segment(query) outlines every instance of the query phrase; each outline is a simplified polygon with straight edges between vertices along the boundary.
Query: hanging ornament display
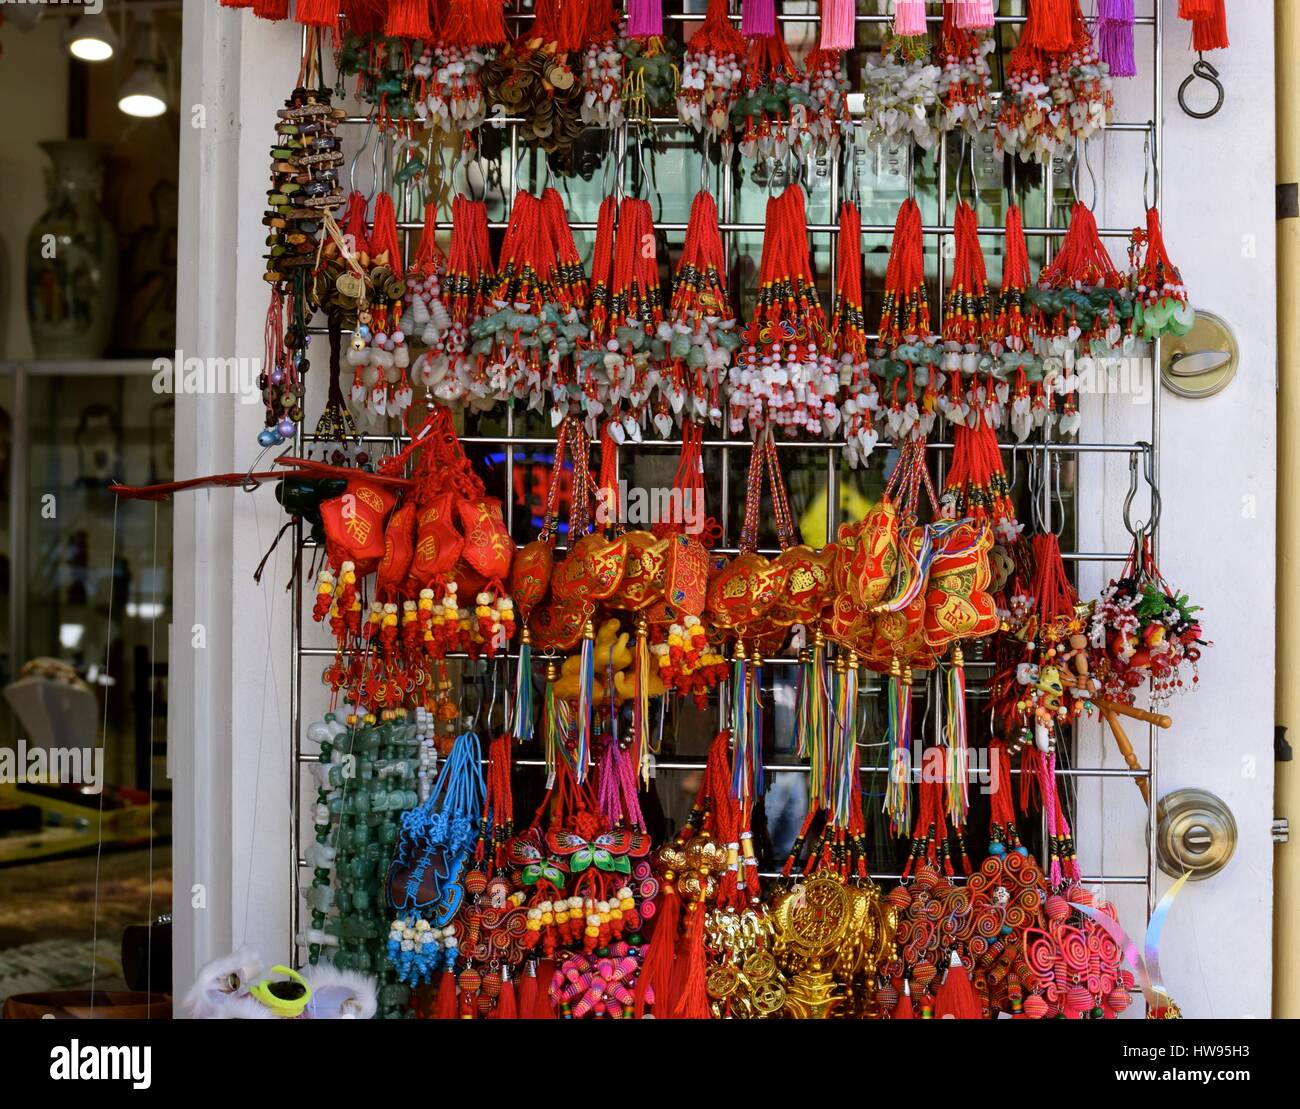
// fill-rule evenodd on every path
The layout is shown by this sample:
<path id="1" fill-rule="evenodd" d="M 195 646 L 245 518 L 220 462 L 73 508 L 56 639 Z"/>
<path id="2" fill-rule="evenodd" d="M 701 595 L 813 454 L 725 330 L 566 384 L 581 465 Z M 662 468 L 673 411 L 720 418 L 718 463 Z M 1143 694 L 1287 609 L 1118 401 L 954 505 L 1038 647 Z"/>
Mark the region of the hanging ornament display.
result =
<path id="1" fill-rule="evenodd" d="M 806 153 L 812 138 L 812 113 L 815 107 L 806 78 L 792 58 L 782 34 L 769 33 L 750 39 L 745 61 L 740 93 L 731 110 L 733 126 L 741 133 L 739 146 L 742 156 L 749 158 L 772 158 L 782 162 L 791 156 L 798 158 Z"/>
<path id="2" fill-rule="evenodd" d="M 1139 690 L 1149 687 L 1152 704 L 1157 710 L 1188 685 L 1195 689 L 1200 679 L 1196 668 L 1205 642 L 1198 614 L 1201 610 L 1186 595 L 1169 587 L 1155 563 L 1148 534 L 1139 534 L 1123 574 L 1110 582 L 1095 605 L 1088 631 L 1092 661 L 1091 670 L 1107 700 L 1132 705 Z"/>
<path id="3" fill-rule="evenodd" d="M 387 922 L 385 883 L 391 843 L 396 841 L 401 814 L 420 803 L 420 789 L 430 781 L 436 759 L 432 749 L 432 721 L 421 711 L 406 719 L 396 717 L 380 722 L 365 718 L 348 705 L 340 716 L 332 713 L 307 727 L 306 741 L 318 745 L 318 763 L 312 767 L 317 791 L 312 811 L 314 838 L 303 854 L 314 875 L 305 899 L 310 918 L 297 938 L 306 951 L 309 965 L 319 965 L 323 959 L 339 970 L 369 973 L 380 978 L 383 1014 L 390 1017 L 401 1013 L 410 995 L 385 965 L 383 940 Z"/>
<path id="4" fill-rule="evenodd" d="M 514 399 L 526 400 L 529 408 L 540 412 L 549 399 L 552 426 L 557 426 L 573 410 L 581 411 L 583 394 L 574 374 L 573 357 L 580 341 L 589 335 L 584 318 L 588 296 L 587 281 L 559 193 L 548 187 L 540 198 L 522 190 L 516 194 L 500 252 L 495 280 L 486 295 L 485 312 L 469 326 L 475 354 L 481 357 L 489 380 L 500 383 Z"/>
<path id="5" fill-rule="evenodd" d="M 992 122 L 994 111 L 990 58 L 997 44 L 993 35 L 994 15 L 992 4 L 944 3 L 943 8 L 943 23 L 938 45 L 942 69 L 939 88 L 940 108 L 938 115 L 939 129 L 945 132 L 960 130 L 972 136 L 983 132 Z"/>
<path id="6" fill-rule="evenodd" d="M 439 132 L 465 134 L 461 153 L 467 156 L 473 149 L 470 133 L 484 121 L 487 113 L 487 101 L 481 77 L 483 68 L 507 44 L 503 7 L 488 0 L 450 0 L 444 4 L 435 4 L 436 24 L 411 70 L 420 86 L 414 110 L 428 126 Z"/>
<path id="7" fill-rule="evenodd" d="M 732 142 L 731 123 L 733 108 L 741 93 L 746 41 L 728 18 L 728 0 L 709 0 L 704 21 L 686 45 L 677 97 L 677 111 L 681 122 L 727 146 Z"/>
<path id="8" fill-rule="evenodd" d="M 768 199 L 757 299 L 744 343 L 730 372 L 730 429 L 734 435 L 747 425 L 757 428 L 773 423 L 789 436 L 801 430 L 815 436 L 833 436 L 842 421 L 838 403 L 838 373 L 829 355 L 826 321 L 811 270 L 806 219 L 807 198 L 799 185 L 792 184 Z"/>
<path id="9" fill-rule="evenodd" d="M 643 427 L 651 422 L 662 437 L 674 426 L 668 399 L 661 394 L 666 346 L 662 333 L 665 319 L 660 287 L 655 231 L 648 201 L 626 196 L 617 204 L 617 234 L 613 229 L 613 201 L 603 202 L 593 261 L 592 297 L 588 314 L 593 330 L 587 349 L 579 354 L 578 369 L 589 436 L 595 437 L 597 420 L 607 420 L 616 441 L 640 441 Z"/>
<path id="10" fill-rule="evenodd" d="M 642 35 L 633 31 L 629 22 L 626 33 L 619 43 L 623 57 L 624 77 L 622 95 L 625 106 L 624 113 L 629 120 L 648 127 L 652 118 L 675 113 L 682 70 L 682 47 L 676 39 L 661 33 Z M 663 24 L 661 11 L 658 26 Z"/>
<path id="11" fill-rule="evenodd" d="M 538 0 L 532 22 L 482 67 L 479 76 L 490 107 L 500 106 L 506 115 L 522 119 L 521 132 L 528 142 L 543 151 L 567 158 L 585 126 L 582 115 L 584 87 L 580 77 L 584 70 L 584 55 L 588 41 L 587 4 L 579 0 Z"/>
<path id="12" fill-rule="evenodd" d="M 881 390 L 885 424 L 894 443 L 928 435 L 937 416 L 937 388 L 938 336 L 933 334 L 925 276 L 922 219 L 916 200 L 909 198 L 900 206 L 886 272 L 880 324 L 878 328 L 876 356 L 872 368 Z"/>
<path id="13" fill-rule="evenodd" d="M 538 0 L 524 13 L 484 4 L 302 0 L 295 14 L 307 32 L 298 88 L 279 115 L 270 194 L 264 448 L 300 435 L 310 336 L 328 335 L 331 381 L 315 439 L 277 461 L 288 474 L 276 496 L 318 547 L 311 615 L 332 644 L 322 675 L 330 711 L 307 729 L 315 790 L 301 946 L 310 964 L 366 980 L 331 984 L 343 1009 L 428 1019 L 1112 1019 L 1132 1002 L 1112 907 L 1084 890 L 1074 831 L 1070 728 L 1097 708 L 1142 786 L 1146 779 L 1113 714 L 1168 727 L 1158 710 L 1195 675 L 1205 642 L 1197 607 L 1163 580 L 1145 527 L 1123 572 L 1093 605 L 1081 605 L 1042 507 L 1052 501 L 1035 467 L 1029 483 L 1037 534 L 1023 535 L 1002 443 L 1046 437 L 1031 454 L 1058 464 L 1078 426 L 1080 380 L 1100 359 L 1188 329 L 1195 318 L 1153 205 L 1120 270 L 1083 203 L 1035 281 L 1020 207 L 1008 203 L 1004 235 L 985 227 L 961 187 L 970 146 L 992 129 L 1007 156 L 1049 162 L 1108 124 L 1112 77 L 1133 72 L 1133 3 L 1099 0 L 1095 48 L 1078 0 L 1026 0 L 1023 32 L 994 93 L 998 8 L 989 0 L 895 0 L 892 25 L 862 74 L 863 114 L 872 146 L 962 149 L 951 227 L 927 226 L 909 174 L 881 284 L 867 265 L 847 62 L 862 18 L 850 0 L 823 0 L 818 38 L 798 40 L 772 0 L 710 1 L 705 15 L 668 21 L 660 0 Z M 679 120 L 702 136 L 700 181 L 679 246 L 648 159 L 628 178 L 613 151 L 649 142 L 674 102 Z M 339 110 L 318 90 L 324 31 L 332 31 L 339 77 L 368 108 L 374 181 L 354 188 L 341 218 Z M 841 436 L 849 465 L 865 467 L 883 435 L 893 464 L 876 500 L 831 480 L 833 506 L 809 505 L 806 446 Z M 734 271 L 722 231 L 748 227 L 753 197 L 724 197 L 737 155 L 769 173 L 758 267 Z M 589 238 L 576 233 L 564 199 L 604 149 L 611 160 Z M 693 802 L 655 785 L 655 773 L 701 750 L 698 719 L 711 712 L 721 723 L 695 773 Z M 748 471 L 734 554 L 705 510 L 705 488 L 733 496 L 738 451 Z M 774 776 L 808 787 L 792 843 L 778 832 Z M 482 166 L 482 200 L 451 194 L 432 164 L 434 149 L 456 149 L 467 189 Z M 836 217 L 827 316 L 812 265 L 815 228 Z M 507 134 L 512 172 L 528 161 L 534 185 L 502 198 L 495 152 Z M 804 163 L 836 159 L 816 172 L 849 184 L 832 218 Z M 1219 34 L 1218 0 L 1184 0 L 1199 35 Z M 681 443 L 672 480 L 642 455 L 676 433 Z M 931 308 L 926 246 L 937 241 L 942 305 Z M 488 494 L 483 475 L 509 472 L 511 511 Z M 984 245 L 1001 243 L 1001 283 L 990 284 Z M 511 533 L 536 513 L 537 537 L 517 550 Z M 256 0 L 255 14 L 286 19 L 280 0 Z M 535 765 L 544 786 L 515 811 Z M 633 478 L 668 496 L 647 509 Z M 931 477 L 930 458 L 944 460 L 942 496 Z M 259 982 L 268 1011 L 293 1015 Z M 587 127 L 616 133 L 579 144 Z M 754 308 L 740 321 L 731 294 Z"/>
<path id="14" fill-rule="evenodd" d="M 885 147 L 914 142 L 924 150 L 933 149 L 937 135 L 935 119 L 943 77 L 942 68 L 931 61 L 931 43 L 926 29 L 924 5 L 913 0 L 895 1 L 895 20 L 878 53 L 866 57 L 861 75 L 867 143 L 874 147 Z"/>
<path id="15" fill-rule="evenodd" d="M 1086 141 L 1111 121 L 1114 106 L 1110 69 L 1097 56 L 1078 0 L 1028 0 L 1027 17 L 1018 43 L 1011 56 L 997 119 L 998 147 L 1029 161 L 1047 163 L 1054 154 L 1078 141 Z"/>
<path id="16" fill-rule="evenodd" d="M 612 0 L 587 0 L 587 15 L 586 44 L 583 56 L 581 86 L 582 92 L 581 119 L 588 126 L 610 129 L 619 127 L 624 119 L 624 58 L 616 38 L 616 17 Z"/>
<path id="17" fill-rule="evenodd" d="M 272 287 L 266 321 L 263 369 L 258 382 L 265 406 L 265 425 L 257 440 L 266 449 L 293 438 L 303 420 L 303 402 L 306 394 L 305 375 L 309 367 L 307 321 L 316 308 L 315 287 L 308 277 L 317 259 L 326 219 L 344 200 L 336 175 L 343 158 L 335 128 L 345 113 L 332 105 L 328 89 L 311 87 L 319 83 L 317 56 L 318 30 L 307 29 L 299 85 L 278 112 L 267 211 L 262 221 L 268 229 L 265 279 Z"/>
<path id="18" fill-rule="evenodd" d="M 854 125 L 849 112 L 848 101 L 850 86 L 842 51 L 821 47 L 809 53 L 804 62 L 805 79 L 811 103 L 809 127 L 813 150 L 817 155 L 833 158 L 840 156 L 842 144 L 851 136 Z"/>
<path id="19" fill-rule="evenodd" d="M 726 257 L 718 227 L 717 205 L 712 195 L 701 189 L 692 202 L 683 248 L 678 260 L 667 320 L 660 327 L 660 338 L 667 345 L 663 393 L 674 419 L 719 425 L 722 419 L 722 391 L 732 359 L 743 341 L 728 293 Z"/>
<path id="20" fill-rule="evenodd" d="M 955 211 L 953 264 L 941 327 L 941 369 L 947 376 L 947 389 L 935 398 L 940 411 L 951 424 L 998 423 L 996 392 L 989 378 L 990 365 L 986 354 L 995 337 L 995 311 L 989 289 L 985 260 L 979 239 L 978 221 L 974 208 L 959 198 Z M 985 386 L 981 390 L 981 372 Z"/>
<path id="21" fill-rule="evenodd" d="M 1145 342 L 1165 336 L 1182 336 L 1188 333 L 1195 321 L 1195 313 L 1188 299 L 1188 293 L 1178 269 L 1170 259 L 1165 243 L 1158 208 L 1148 209 L 1145 229 L 1134 228 L 1130 249 L 1131 276 L 1130 281 L 1134 312 L 1133 325 L 1135 334 Z"/>
<path id="22" fill-rule="evenodd" d="M 880 408 L 880 392 L 871 370 L 866 329 L 862 286 L 863 262 L 861 251 L 861 217 L 855 202 L 847 202 L 841 206 L 838 239 L 839 251 L 834 304 L 828 337 L 829 353 L 837 365 L 838 382 L 843 400 L 841 405 L 844 422 L 845 458 L 855 468 L 870 456 L 878 440 L 875 420 Z"/>
<path id="23" fill-rule="evenodd" d="M 386 952 L 399 980 L 412 986 L 432 981 L 433 974 L 455 962 L 459 940 L 453 921 L 465 901 L 464 875 L 477 832 L 476 822 L 482 810 L 484 785 L 480 764 L 480 746 L 477 735 L 468 732 L 458 737 L 426 801 L 403 814 L 401 831 L 387 879 L 389 905 L 398 913 L 390 925 Z"/>
<path id="24" fill-rule="evenodd" d="M 426 107 L 418 92 L 419 84 L 410 80 L 413 73 L 412 61 L 415 56 L 410 44 L 389 34 L 383 27 L 368 29 L 355 27 L 349 22 L 338 40 L 335 61 L 340 77 L 352 78 L 356 96 L 368 107 L 371 122 L 382 133 L 409 135 Z"/>
<path id="25" fill-rule="evenodd" d="M 1035 386 L 1029 415 L 1035 428 L 1054 422 L 1061 436 L 1076 434 L 1080 423 L 1076 396 L 1078 385 L 1077 358 L 1080 354 L 1100 357 L 1131 349 L 1134 301 L 1123 277 L 1116 268 L 1098 234 L 1095 218 L 1087 206 L 1076 201 L 1067 234 L 1052 262 L 1045 268 L 1028 296 L 1034 308 L 1034 331 L 1036 350 L 1043 359 L 1043 377 Z M 1059 413 L 1055 404 L 1058 395 L 1061 399 Z"/>
<path id="26" fill-rule="evenodd" d="M 951 519 L 971 519 L 977 524 L 990 527 L 999 542 L 1013 544 L 1023 529 L 1016 519 L 1011 489 L 1002 461 L 1001 452 L 995 432 L 988 422 L 978 419 L 973 425 L 962 423 L 953 426 L 953 450 L 941 501 L 944 516 Z"/>
<path id="27" fill-rule="evenodd" d="M 494 267 L 490 252 L 486 210 L 482 201 L 472 201 L 459 193 L 452 201 L 452 227 L 448 253 L 438 273 L 419 282 L 408 275 L 407 309 L 402 318 L 402 330 L 425 348 L 413 362 L 410 377 L 444 403 L 463 401 L 484 412 L 510 395 L 500 374 L 495 379 L 486 372 L 483 359 L 471 349 L 470 328 L 486 311 Z M 426 213 L 426 231 L 432 225 Z"/>

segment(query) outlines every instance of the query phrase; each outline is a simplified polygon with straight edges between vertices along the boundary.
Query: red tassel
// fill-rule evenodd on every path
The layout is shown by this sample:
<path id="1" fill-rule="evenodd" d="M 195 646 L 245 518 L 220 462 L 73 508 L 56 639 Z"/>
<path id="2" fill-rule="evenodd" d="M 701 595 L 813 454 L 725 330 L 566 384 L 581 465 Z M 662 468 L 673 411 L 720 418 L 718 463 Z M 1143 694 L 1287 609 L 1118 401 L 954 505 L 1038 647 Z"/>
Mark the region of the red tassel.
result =
<path id="1" fill-rule="evenodd" d="M 912 1020 L 916 1018 L 910 995 L 910 984 L 904 979 L 899 1003 L 894 1011 L 893 1020 Z"/>
<path id="2" fill-rule="evenodd" d="M 537 973 L 537 982 L 535 1004 L 530 1014 L 531 1019 L 558 1019 L 549 996 L 550 985 L 555 973 L 555 966 L 552 960 L 544 960 L 538 964 Z"/>
<path id="3" fill-rule="evenodd" d="M 1230 44 L 1228 32 L 1225 0 L 1211 0 L 1212 9 L 1208 15 L 1203 18 L 1198 18 L 1193 21 L 1193 49 L 1199 52 L 1204 52 L 1227 48 Z"/>
<path id="4" fill-rule="evenodd" d="M 289 0 L 254 0 L 252 5 L 254 13 L 257 17 L 272 21 L 281 21 L 287 19 L 289 14 Z"/>
<path id="5" fill-rule="evenodd" d="M 505 5 L 496 0 L 455 0 L 447 6 L 440 34 L 442 39 L 447 45 L 488 47 L 505 45 L 507 38 L 504 16 Z"/>
<path id="6" fill-rule="evenodd" d="M 535 966 L 530 964 L 525 972 L 517 992 L 517 1009 L 521 1019 L 526 1019 L 532 1014 L 536 1007 L 538 988 Z"/>
<path id="7" fill-rule="evenodd" d="M 679 959 L 685 966 L 681 994 L 677 999 L 674 1016 L 680 1019 L 708 1019 L 710 1015 L 706 990 L 706 975 L 707 971 L 704 944 L 705 913 L 701 903 L 695 903 L 688 909 L 684 943 Z"/>
<path id="8" fill-rule="evenodd" d="M 230 8 L 252 8 L 255 0 L 219 0 L 221 5 Z"/>
<path id="9" fill-rule="evenodd" d="M 1179 0 L 1178 19 L 1189 21 L 1206 18 L 1213 14 L 1216 0 Z"/>
<path id="10" fill-rule="evenodd" d="M 680 914 L 680 899 L 671 878 L 666 875 L 657 900 L 657 910 L 654 919 L 654 930 L 638 980 L 634 996 L 634 1014 L 637 1020 L 644 1018 L 648 991 L 654 990 L 654 1009 L 662 1014 L 674 1013 L 676 998 L 670 994 L 675 973 L 677 936 Z"/>
<path id="11" fill-rule="evenodd" d="M 456 984 L 455 975 L 451 970 L 443 971 L 436 995 L 432 1019 L 453 1020 L 458 1016 Z"/>
<path id="12" fill-rule="evenodd" d="M 1061 53 L 1070 49 L 1074 39 L 1074 18 L 1075 0 L 1030 0 L 1024 36 L 1030 40 L 1032 46 L 1048 54 Z"/>
<path id="13" fill-rule="evenodd" d="M 935 1003 L 935 1017 L 941 1019 L 982 1019 L 983 1011 L 968 972 L 954 952 L 949 970 L 937 993 Z"/>
<path id="14" fill-rule="evenodd" d="M 384 0 L 341 0 L 343 18 L 350 32 L 362 36 L 377 34 L 382 30 L 385 13 Z"/>
<path id="15" fill-rule="evenodd" d="M 489 1019 L 508 1020 L 514 1020 L 519 1019 L 519 1011 L 515 987 L 513 982 L 508 976 L 504 976 L 496 1004 L 489 1015 Z"/>
<path id="16" fill-rule="evenodd" d="M 339 0 L 297 0 L 294 15 L 295 21 L 304 26 L 311 26 L 333 30 L 337 29 L 339 18 Z"/>
<path id="17" fill-rule="evenodd" d="M 375 199 L 374 216 L 370 239 L 370 250 L 372 262 L 381 255 L 387 254 L 386 262 L 398 277 L 404 276 L 404 269 L 393 201 L 390 193 L 382 192 Z"/>
<path id="18" fill-rule="evenodd" d="M 432 31 L 429 19 L 429 0 L 390 0 L 383 33 L 388 36 L 415 39 L 427 39 L 432 37 Z"/>

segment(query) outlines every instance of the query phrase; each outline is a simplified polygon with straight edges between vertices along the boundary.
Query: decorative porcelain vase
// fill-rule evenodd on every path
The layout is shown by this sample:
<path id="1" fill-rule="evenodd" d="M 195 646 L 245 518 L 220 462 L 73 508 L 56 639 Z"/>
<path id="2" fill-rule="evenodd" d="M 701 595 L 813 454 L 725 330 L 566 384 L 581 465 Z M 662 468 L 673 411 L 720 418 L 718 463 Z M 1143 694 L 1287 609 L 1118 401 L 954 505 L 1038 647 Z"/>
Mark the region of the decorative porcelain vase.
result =
<path id="1" fill-rule="evenodd" d="M 102 180 L 102 150 L 98 144 L 85 140 L 61 140 L 41 143 L 53 165 L 47 173 L 47 208 L 29 233 L 27 248 L 27 299 L 29 323 L 37 359 L 49 361 L 81 361 L 101 358 L 112 331 L 117 291 L 117 244 L 114 229 L 99 209 Z"/>

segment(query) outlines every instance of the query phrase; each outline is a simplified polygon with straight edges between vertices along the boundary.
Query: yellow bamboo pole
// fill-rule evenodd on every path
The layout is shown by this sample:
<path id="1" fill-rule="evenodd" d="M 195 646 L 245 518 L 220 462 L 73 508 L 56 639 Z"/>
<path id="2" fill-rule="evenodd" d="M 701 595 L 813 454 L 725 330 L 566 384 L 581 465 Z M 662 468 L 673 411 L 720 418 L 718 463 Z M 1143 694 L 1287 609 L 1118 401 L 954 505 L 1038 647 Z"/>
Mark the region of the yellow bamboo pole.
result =
<path id="1" fill-rule="evenodd" d="M 1300 684 L 1294 679 L 1300 659 L 1300 507 L 1288 485 L 1300 472 L 1300 380 L 1300 280 L 1300 219 L 1283 214 L 1277 229 L 1278 267 L 1278 369 L 1277 416 L 1278 438 L 1276 672 L 1275 687 L 1276 721 L 1290 730 L 1293 744 L 1300 735 Z M 1274 1017 L 1300 1018 L 1300 847 L 1293 842 L 1276 848 L 1274 866 Z M 1278 184 L 1295 188 L 1300 177 L 1300 5 L 1291 0 L 1275 0 L 1276 131 Z M 1276 762 L 1275 816 L 1300 818 L 1300 771 L 1294 763 Z"/>

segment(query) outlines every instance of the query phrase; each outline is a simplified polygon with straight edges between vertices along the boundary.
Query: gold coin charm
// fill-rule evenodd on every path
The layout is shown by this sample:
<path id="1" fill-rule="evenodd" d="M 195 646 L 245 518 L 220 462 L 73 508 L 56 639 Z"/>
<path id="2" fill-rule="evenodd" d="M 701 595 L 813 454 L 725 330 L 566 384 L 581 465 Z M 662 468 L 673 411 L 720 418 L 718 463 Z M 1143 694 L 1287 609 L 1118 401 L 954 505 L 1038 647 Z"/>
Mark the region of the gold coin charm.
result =
<path id="1" fill-rule="evenodd" d="M 364 283 L 361 277 L 351 272 L 345 271 L 339 275 L 335 283 L 337 291 L 346 298 L 354 300 L 360 297 L 364 289 Z"/>
<path id="2" fill-rule="evenodd" d="M 774 976 L 776 972 L 776 965 L 773 956 L 765 950 L 760 950 L 752 953 L 745 961 L 743 966 L 744 974 L 756 988 L 762 983 Z"/>
<path id="3" fill-rule="evenodd" d="M 734 964 L 728 963 L 714 965 L 709 968 L 706 979 L 706 990 L 709 996 L 718 999 L 725 999 L 735 992 L 740 981 L 740 971 Z"/>

